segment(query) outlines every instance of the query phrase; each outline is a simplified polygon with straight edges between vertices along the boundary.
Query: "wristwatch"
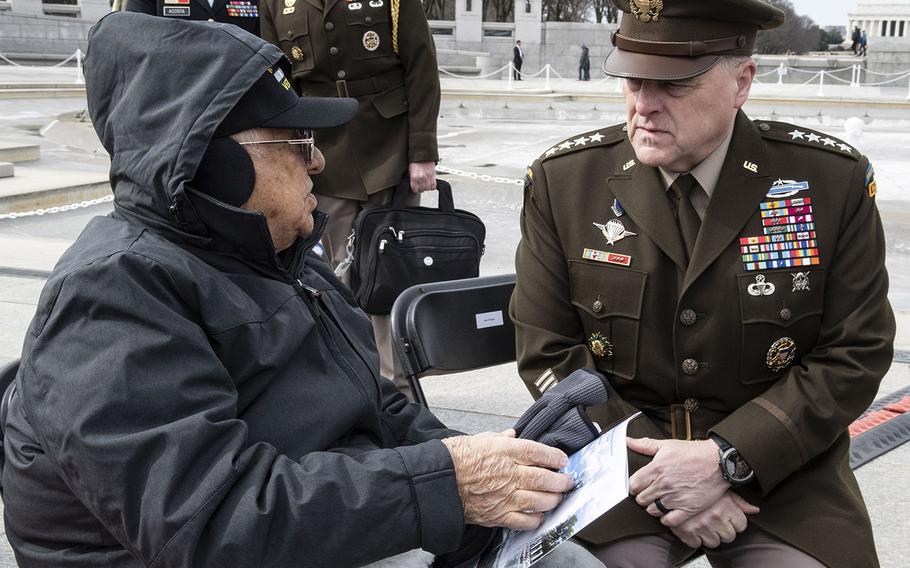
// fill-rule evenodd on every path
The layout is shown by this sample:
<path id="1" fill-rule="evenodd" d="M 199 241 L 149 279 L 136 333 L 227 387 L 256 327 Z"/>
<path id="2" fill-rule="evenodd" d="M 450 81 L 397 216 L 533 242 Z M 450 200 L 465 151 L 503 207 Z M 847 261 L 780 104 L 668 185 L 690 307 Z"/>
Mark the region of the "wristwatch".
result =
<path id="1" fill-rule="evenodd" d="M 748 463 L 734 447 L 722 437 L 714 433 L 710 433 L 709 438 L 717 444 L 719 449 L 719 466 L 723 479 L 733 486 L 741 486 L 750 483 L 754 477 L 754 471 Z"/>

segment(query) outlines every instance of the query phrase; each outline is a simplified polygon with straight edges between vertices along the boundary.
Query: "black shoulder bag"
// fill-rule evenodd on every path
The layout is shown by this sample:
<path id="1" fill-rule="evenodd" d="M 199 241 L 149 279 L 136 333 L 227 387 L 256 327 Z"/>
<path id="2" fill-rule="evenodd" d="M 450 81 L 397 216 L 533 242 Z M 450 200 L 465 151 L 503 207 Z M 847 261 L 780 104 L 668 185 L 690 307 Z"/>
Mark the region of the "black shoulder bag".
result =
<path id="1" fill-rule="evenodd" d="M 405 177 L 395 190 L 391 205 L 363 210 L 354 221 L 354 249 L 350 281 L 351 288 L 360 306 L 369 314 L 388 314 L 395 300 L 401 292 L 413 285 L 479 276 L 479 263 L 484 250 L 485 226 L 477 216 L 469 212 L 455 209 L 451 187 L 447 181 L 437 179 L 439 208 L 405 206 L 410 186 L 409 180 Z"/>

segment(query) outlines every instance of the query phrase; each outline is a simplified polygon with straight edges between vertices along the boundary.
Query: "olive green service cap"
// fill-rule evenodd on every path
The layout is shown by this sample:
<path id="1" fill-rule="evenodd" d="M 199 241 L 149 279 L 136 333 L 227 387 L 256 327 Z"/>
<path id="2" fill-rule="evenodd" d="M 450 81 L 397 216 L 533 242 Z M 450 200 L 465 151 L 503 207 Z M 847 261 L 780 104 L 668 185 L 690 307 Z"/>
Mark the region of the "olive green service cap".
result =
<path id="1" fill-rule="evenodd" d="M 758 30 L 775 28 L 784 22 L 784 12 L 762 0 L 612 0 L 623 13 L 619 30 L 613 34 L 612 42 L 615 47 L 604 62 L 603 69 L 606 74 L 617 77 L 658 80 L 677 80 L 689 78 L 705 72 L 713 66 L 725 55 L 751 55 Z"/>

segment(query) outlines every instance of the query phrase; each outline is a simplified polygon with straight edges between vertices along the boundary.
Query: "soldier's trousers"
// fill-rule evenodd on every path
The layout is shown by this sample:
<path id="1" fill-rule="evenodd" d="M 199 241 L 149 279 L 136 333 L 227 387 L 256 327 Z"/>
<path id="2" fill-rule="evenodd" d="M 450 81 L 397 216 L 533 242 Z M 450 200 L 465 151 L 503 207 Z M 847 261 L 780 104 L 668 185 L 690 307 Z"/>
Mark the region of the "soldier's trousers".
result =
<path id="1" fill-rule="evenodd" d="M 347 257 L 346 242 L 351 233 L 354 220 L 362 210 L 390 204 L 394 188 L 388 188 L 369 196 L 367 202 L 350 199 L 342 199 L 317 193 L 318 209 L 329 215 L 328 225 L 321 241 L 325 250 L 326 258 L 331 259 L 333 269 Z M 393 380 L 398 388 L 413 401 L 413 395 L 392 347 L 389 315 L 370 315 L 380 361 L 380 374 Z M 420 194 L 410 193 L 407 206 L 416 206 L 420 204 Z M 348 272 L 341 279 L 347 286 L 350 277 Z"/>

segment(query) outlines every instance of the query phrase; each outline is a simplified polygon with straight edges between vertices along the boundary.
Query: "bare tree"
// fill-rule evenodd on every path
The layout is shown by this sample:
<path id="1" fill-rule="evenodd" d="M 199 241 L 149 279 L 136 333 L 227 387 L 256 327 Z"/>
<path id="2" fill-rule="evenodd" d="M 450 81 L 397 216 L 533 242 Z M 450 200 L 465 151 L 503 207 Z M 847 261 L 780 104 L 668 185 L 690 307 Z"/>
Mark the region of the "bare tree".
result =
<path id="1" fill-rule="evenodd" d="M 543 20 L 548 21 L 575 22 L 585 21 L 585 17 L 591 5 L 591 0 L 543 0 Z"/>
<path id="2" fill-rule="evenodd" d="M 811 18 L 796 14 L 793 4 L 788 0 L 768 0 L 768 2 L 784 11 L 786 15 L 784 24 L 777 28 L 765 31 L 760 31 L 757 38 L 755 50 L 759 53 L 767 54 L 802 53 L 817 49 L 821 39 L 821 31 Z"/>
<path id="3" fill-rule="evenodd" d="M 510 22 L 514 21 L 514 10 L 515 2 L 512 0 L 485 0 L 484 5 L 484 18 L 486 21 L 501 22 Z M 519 2 L 519 8 L 523 9 L 524 2 Z"/>
<path id="4" fill-rule="evenodd" d="M 422 0 L 426 16 L 428 20 L 455 20 L 455 0 Z M 480 0 L 473 0 L 479 2 Z"/>

